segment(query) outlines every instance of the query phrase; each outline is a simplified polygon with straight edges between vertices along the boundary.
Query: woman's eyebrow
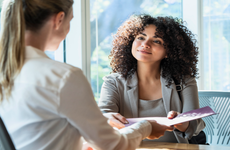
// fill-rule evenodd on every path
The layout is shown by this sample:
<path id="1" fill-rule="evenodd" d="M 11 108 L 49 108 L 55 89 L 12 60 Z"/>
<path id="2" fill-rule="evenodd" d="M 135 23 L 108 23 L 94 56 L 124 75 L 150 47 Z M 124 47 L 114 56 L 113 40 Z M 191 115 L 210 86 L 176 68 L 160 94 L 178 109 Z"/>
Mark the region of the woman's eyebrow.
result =
<path id="1" fill-rule="evenodd" d="M 153 38 L 161 39 L 162 41 L 162 38 L 158 36 L 154 35 L 156 36 L 153 36 Z"/>
<path id="2" fill-rule="evenodd" d="M 145 36 L 148 36 L 144 33 L 139 33 Z"/>
<path id="3" fill-rule="evenodd" d="M 155 36 L 152 37 L 155 38 L 161 39 L 161 38 L 155 35 Z M 143 33 L 139 33 L 142 34 L 144 36 L 148 36 L 146 34 L 142 32 Z"/>

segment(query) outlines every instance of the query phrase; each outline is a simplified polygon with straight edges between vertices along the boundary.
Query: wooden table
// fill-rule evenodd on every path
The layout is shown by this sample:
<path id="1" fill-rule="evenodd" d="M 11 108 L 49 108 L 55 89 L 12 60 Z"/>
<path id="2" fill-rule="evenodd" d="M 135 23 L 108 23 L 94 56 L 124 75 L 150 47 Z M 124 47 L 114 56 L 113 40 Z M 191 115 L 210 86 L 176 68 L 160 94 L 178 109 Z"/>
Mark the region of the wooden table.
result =
<path id="1" fill-rule="evenodd" d="M 229 147 L 227 146 L 221 146 L 205 145 L 188 144 L 180 143 L 173 143 L 161 142 L 157 142 L 143 141 L 140 146 L 140 147 L 135 150 L 230 150 L 230 145 Z"/>

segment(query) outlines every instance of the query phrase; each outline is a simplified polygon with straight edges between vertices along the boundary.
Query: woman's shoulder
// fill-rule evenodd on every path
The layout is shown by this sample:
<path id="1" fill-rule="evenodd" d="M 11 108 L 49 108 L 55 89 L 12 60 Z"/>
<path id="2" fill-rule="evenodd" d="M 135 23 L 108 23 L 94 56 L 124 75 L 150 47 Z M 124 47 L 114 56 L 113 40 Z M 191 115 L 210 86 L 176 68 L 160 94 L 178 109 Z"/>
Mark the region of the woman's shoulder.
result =
<path id="1" fill-rule="evenodd" d="M 188 75 L 184 76 L 183 80 L 184 78 L 183 84 L 182 81 L 178 82 L 175 82 L 173 79 L 172 84 L 178 85 L 182 85 L 184 87 L 197 84 L 196 78 L 189 75 Z M 167 81 L 166 82 L 167 84 Z"/>
<path id="2" fill-rule="evenodd" d="M 126 78 L 121 75 L 122 74 L 116 73 L 112 73 L 112 74 L 105 76 L 103 79 L 105 83 L 109 83 L 116 84 L 118 86 L 125 86 L 134 87 L 138 85 L 138 83 L 137 74 L 135 73 L 131 75 L 132 76 Z"/>
<path id="3" fill-rule="evenodd" d="M 40 80 L 45 82 L 47 80 L 56 82 L 64 79 L 68 79 L 68 77 L 73 76 L 77 77 L 82 75 L 82 71 L 81 69 L 68 64 L 45 58 L 41 59 L 43 60 L 37 59 L 31 59 L 26 61 L 22 69 L 20 74 L 24 76 L 20 76 L 20 79 L 24 78 L 29 80 L 34 81 Z"/>
<path id="4" fill-rule="evenodd" d="M 188 75 L 184 77 L 185 86 L 196 84 L 197 84 L 196 79 L 196 78 L 189 75 Z"/>
<path id="5" fill-rule="evenodd" d="M 104 82 L 105 81 L 114 80 L 126 80 L 121 74 L 117 73 L 112 73 L 108 75 L 103 77 Z"/>
<path id="6" fill-rule="evenodd" d="M 127 81 L 121 74 L 117 73 L 112 73 L 108 75 L 103 77 L 104 82 L 117 83 L 121 83 L 126 84 Z"/>
<path id="7" fill-rule="evenodd" d="M 65 74 L 70 74 L 74 73 L 75 74 L 82 73 L 82 70 L 80 68 L 73 66 L 72 65 L 57 61 L 53 60 L 46 60 L 51 62 L 48 63 L 47 61 L 47 67 L 55 74 L 57 74 L 61 76 L 65 76 Z"/>
<path id="8" fill-rule="evenodd" d="M 196 78 L 189 75 L 185 76 L 184 79 L 185 83 L 188 83 L 192 81 L 196 81 Z"/>

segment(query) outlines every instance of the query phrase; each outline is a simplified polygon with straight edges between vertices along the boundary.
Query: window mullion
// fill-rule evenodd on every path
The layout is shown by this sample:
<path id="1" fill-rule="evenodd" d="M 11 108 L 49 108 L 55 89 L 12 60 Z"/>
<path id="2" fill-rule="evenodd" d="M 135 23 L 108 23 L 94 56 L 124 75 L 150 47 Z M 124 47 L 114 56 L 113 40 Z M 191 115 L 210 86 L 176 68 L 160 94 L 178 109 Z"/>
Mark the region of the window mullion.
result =
<path id="1" fill-rule="evenodd" d="M 73 11 L 74 17 L 70 25 L 70 29 L 69 33 L 66 38 L 66 63 L 81 68 L 84 73 L 89 81 L 90 81 L 90 23 L 89 16 L 90 12 L 89 5 L 89 0 L 76 0 L 73 5 Z"/>
<path id="2" fill-rule="evenodd" d="M 203 0 L 183 0 L 183 20 L 186 21 L 188 29 L 191 30 L 192 33 L 196 35 L 196 37 L 195 37 L 198 42 L 199 52 L 199 61 L 198 65 L 199 71 L 199 75 L 198 84 L 199 90 L 203 90 L 204 89 L 203 68 L 203 60 L 201 59 L 203 56 L 203 29 Z"/>

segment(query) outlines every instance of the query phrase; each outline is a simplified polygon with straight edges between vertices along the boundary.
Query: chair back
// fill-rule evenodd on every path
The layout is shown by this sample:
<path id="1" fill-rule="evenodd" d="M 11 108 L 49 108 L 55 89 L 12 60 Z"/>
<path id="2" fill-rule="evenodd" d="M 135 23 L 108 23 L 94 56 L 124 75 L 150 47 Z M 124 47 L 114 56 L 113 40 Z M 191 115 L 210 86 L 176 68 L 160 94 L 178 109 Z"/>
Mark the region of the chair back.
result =
<path id="1" fill-rule="evenodd" d="M 0 116 L 0 150 L 15 150 L 15 148 L 10 136 L 8 133 L 8 132 L 4 124 L 2 119 L 1 118 Z"/>
<path id="2" fill-rule="evenodd" d="M 216 115 L 211 116 L 203 118 L 203 119 L 206 124 L 204 131 L 206 135 L 207 141 L 210 145 L 221 145 L 230 146 L 230 92 L 209 91 L 200 91 L 198 92 L 199 96 L 199 99 L 200 107 L 209 106 L 218 114 Z"/>

